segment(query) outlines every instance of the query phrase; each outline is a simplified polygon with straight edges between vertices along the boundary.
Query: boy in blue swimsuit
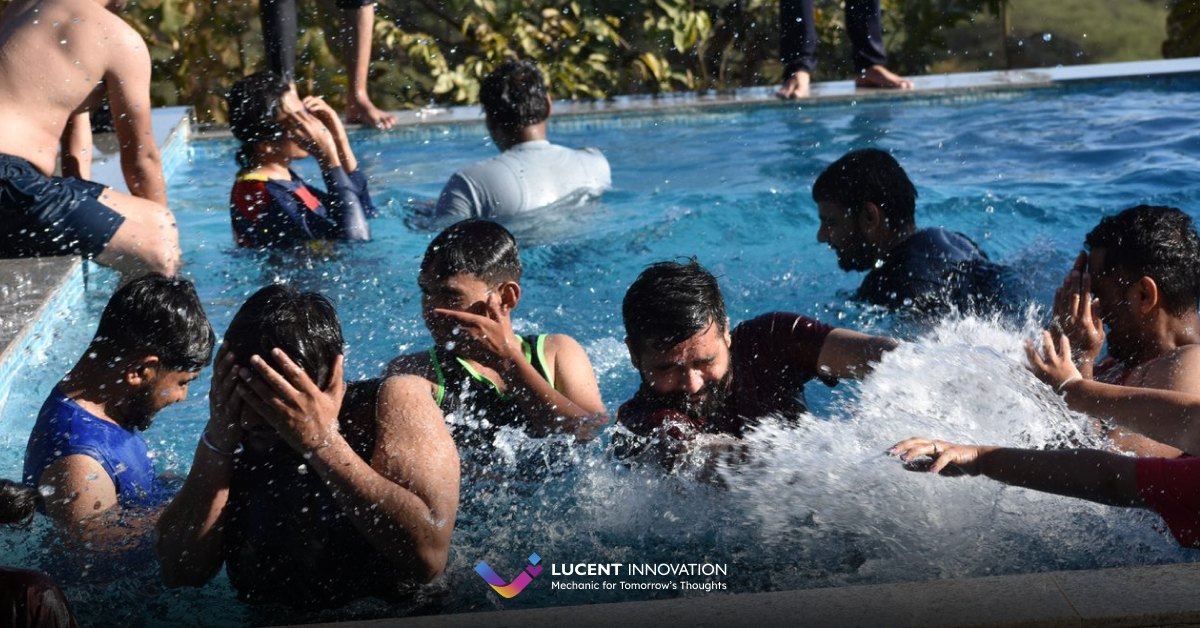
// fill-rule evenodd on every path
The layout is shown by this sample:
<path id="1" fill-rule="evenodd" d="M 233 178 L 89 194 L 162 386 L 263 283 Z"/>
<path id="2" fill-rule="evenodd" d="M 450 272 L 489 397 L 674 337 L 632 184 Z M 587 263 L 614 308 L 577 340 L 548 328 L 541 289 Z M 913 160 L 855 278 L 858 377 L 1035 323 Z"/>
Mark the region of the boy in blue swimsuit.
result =
<path id="1" fill-rule="evenodd" d="M 608 420 L 589 358 L 574 338 L 560 334 L 516 336 L 510 319 L 521 298 L 521 266 L 517 242 L 505 228 L 488 220 L 469 219 L 450 226 L 432 240 L 423 259 L 418 280 L 422 295 L 423 317 L 436 345 L 427 351 L 397 357 L 387 368 L 387 374 L 414 374 L 428 381 L 431 393 L 447 415 L 454 414 L 466 423 L 451 427 L 458 446 L 488 446 L 499 426 L 514 425 L 537 437 L 555 433 L 574 434 L 578 440 L 587 440 Z"/>
<path id="2" fill-rule="evenodd" d="M 71 371 L 54 387 L 42 408 L 27 444 L 23 478 L 27 485 L 39 488 L 45 497 L 44 511 L 59 525 L 85 524 L 112 508 L 154 508 L 162 503 L 152 458 L 141 432 L 149 428 L 157 412 L 186 398 L 188 386 L 210 360 L 215 339 L 192 283 L 151 273 L 126 284 L 115 293 L 104 310 L 95 337 Z"/>
<path id="3" fill-rule="evenodd" d="M 293 248 L 317 241 L 362 241 L 371 238 L 366 218 L 374 213 L 366 182 L 351 148 L 344 128 L 336 113 L 320 98 L 310 96 L 302 100 L 283 78 L 271 72 L 263 72 L 240 79 L 229 92 L 231 132 L 243 143 L 236 154 L 240 170 L 231 194 L 230 208 L 235 240 L 238 246 L 256 248 Z M 291 162 L 311 156 L 317 159 L 328 191 L 310 188 L 290 167 Z"/>

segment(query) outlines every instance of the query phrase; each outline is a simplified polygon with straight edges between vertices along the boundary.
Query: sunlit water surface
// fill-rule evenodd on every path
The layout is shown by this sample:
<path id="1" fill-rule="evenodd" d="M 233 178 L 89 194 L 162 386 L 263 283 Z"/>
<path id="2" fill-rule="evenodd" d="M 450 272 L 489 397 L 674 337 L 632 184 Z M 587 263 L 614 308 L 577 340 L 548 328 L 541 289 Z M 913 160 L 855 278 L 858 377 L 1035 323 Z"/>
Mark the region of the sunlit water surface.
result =
<path id="1" fill-rule="evenodd" d="M 1043 303 L 1098 217 L 1142 202 L 1200 208 L 1200 123 L 1192 114 L 1200 80 L 1180 79 L 1002 93 L 796 107 L 783 105 L 555 120 L 550 127 L 554 142 L 600 147 L 611 161 L 615 188 L 597 203 L 511 224 L 523 243 L 524 293 L 514 320 L 519 333 L 570 333 L 588 350 L 611 412 L 637 388 L 624 347 L 619 305 L 625 289 L 647 263 L 692 254 L 720 276 L 734 323 L 770 309 L 799 311 L 842 326 L 901 335 L 912 341 L 886 359 L 865 383 L 807 387 L 813 411 L 795 431 L 770 423 L 749 437 L 750 460 L 719 472 L 727 488 L 614 463 L 602 443 L 571 449 L 505 432 L 499 446 L 518 460 L 546 453 L 555 469 L 543 485 L 467 482 L 446 576 L 408 604 L 393 607 L 369 598 L 332 612 L 306 613 L 240 604 L 223 574 L 204 589 L 163 590 L 144 541 L 119 559 L 101 554 L 68 561 L 56 558 L 44 525 L 0 532 L 0 563 L 47 569 L 61 580 L 84 625 L 250 625 L 631 600 L 702 593 L 674 591 L 552 591 L 545 571 L 522 595 L 507 601 L 491 592 L 473 570 L 481 559 L 509 578 L 537 551 L 544 563 L 722 563 L 729 592 L 749 592 L 1185 561 L 1194 557 L 1160 532 L 1153 514 L 1108 508 L 967 479 L 945 480 L 908 472 L 881 452 L 900 438 L 919 434 L 972 442 L 1040 446 L 1083 441 L 1082 422 L 1020 368 L 1020 343 L 1037 325 L 1037 310 L 1025 321 L 952 320 L 932 330 L 914 328 L 846 302 L 861 276 L 839 272 L 832 252 L 815 242 L 817 222 L 810 184 L 823 167 L 849 149 L 874 146 L 895 152 L 919 188 L 918 223 L 962 231 L 980 243 L 993 258 L 1017 266 Z M 233 249 L 227 206 L 234 167 L 232 142 L 197 142 L 169 189 L 188 266 L 219 334 L 247 295 L 273 280 L 322 291 L 337 301 L 346 333 L 349 377 L 374 377 L 391 357 L 428 346 L 415 283 L 418 262 L 433 233 L 413 228 L 413 206 L 432 201 L 453 170 L 495 153 L 482 124 L 359 135 L 356 143 L 383 215 L 371 223 L 374 239 L 326 261 L 277 260 Z M 58 315 L 50 351 L 33 357 L 0 416 L 0 476 L 19 477 L 26 436 L 45 395 L 85 347 L 112 285 L 111 276 L 93 274 L 85 303 Z M 147 435 L 160 470 L 184 476 L 207 414 L 208 369 L 187 401 L 163 412 Z"/>

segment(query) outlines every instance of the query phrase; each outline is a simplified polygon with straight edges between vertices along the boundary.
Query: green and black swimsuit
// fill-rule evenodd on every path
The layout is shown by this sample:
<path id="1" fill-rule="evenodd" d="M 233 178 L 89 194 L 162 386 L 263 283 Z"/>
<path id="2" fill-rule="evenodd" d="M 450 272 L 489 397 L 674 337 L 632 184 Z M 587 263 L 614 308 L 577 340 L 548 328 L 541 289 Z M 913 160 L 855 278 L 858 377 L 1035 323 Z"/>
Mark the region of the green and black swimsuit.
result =
<path id="1" fill-rule="evenodd" d="M 485 377 L 466 361 L 443 349 L 433 347 L 428 350 L 437 379 L 436 401 L 446 416 L 454 440 L 460 446 L 491 445 L 501 426 L 522 427 L 525 422 L 525 413 L 512 395 L 501 392 L 495 383 Z M 547 334 L 520 337 L 525 357 L 542 377 L 554 387 L 553 375 L 548 367 L 544 352 Z"/>

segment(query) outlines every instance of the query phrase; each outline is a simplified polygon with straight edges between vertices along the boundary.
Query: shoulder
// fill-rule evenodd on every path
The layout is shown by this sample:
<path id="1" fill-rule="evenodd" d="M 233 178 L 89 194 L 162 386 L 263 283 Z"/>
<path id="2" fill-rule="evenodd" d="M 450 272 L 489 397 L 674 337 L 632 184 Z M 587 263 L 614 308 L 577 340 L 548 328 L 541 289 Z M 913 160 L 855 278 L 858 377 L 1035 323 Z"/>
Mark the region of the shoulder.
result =
<path id="1" fill-rule="evenodd" d="M 777 311 L 763 314 L 738 324 L 732 331 L 733 336 L 751 337 L 768 336 L 794 336 L 810 334 L 826 335 L 834 328 L 808 316 L 791 312 Z"/>
<path id="2" fill-rule="evenodd" d="M 582 346 L 571 336 L 564 334 L 546 334 L 544 344 L 545 353 L 548 358 L 562 354 L 580 353 L 583 352 Z"/>
<path id="3" fill-rule="evenodd" d="M 437 377 L 434 364 L 429 349 L 399 356 L 395 358 L 386 366 L 383 375 L 387 377 L 412 376 L 425 380 L 427 384 L 434 384 Z"/>
<path id="4" fill-rule="evenodd" d="M 429 447 L 433 446 L 455 448 L 443 416 L 432 395 L 427 381 L 420 377 L 401 375 L 386 378 L 380 385 L 378 403 L 378 441 L 393 450 L 409 446 Z"/>

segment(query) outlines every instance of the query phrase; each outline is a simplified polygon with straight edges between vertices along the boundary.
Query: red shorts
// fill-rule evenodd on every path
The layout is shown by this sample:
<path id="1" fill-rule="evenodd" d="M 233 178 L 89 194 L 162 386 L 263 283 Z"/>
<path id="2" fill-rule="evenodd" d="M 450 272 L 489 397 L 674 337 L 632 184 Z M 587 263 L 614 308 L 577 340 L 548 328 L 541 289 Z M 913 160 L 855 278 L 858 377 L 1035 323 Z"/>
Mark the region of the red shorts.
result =
<path id="1" fill-rule="evenodd" d="M 1152 458 L 1142 458 L 1137 461 L 1136 480 L 1142 499 L 1162 517 L 1178 542 L 1184 547 L 1200 549 L 1200 458 L 1188 456 L 1176 459 Z"/>

